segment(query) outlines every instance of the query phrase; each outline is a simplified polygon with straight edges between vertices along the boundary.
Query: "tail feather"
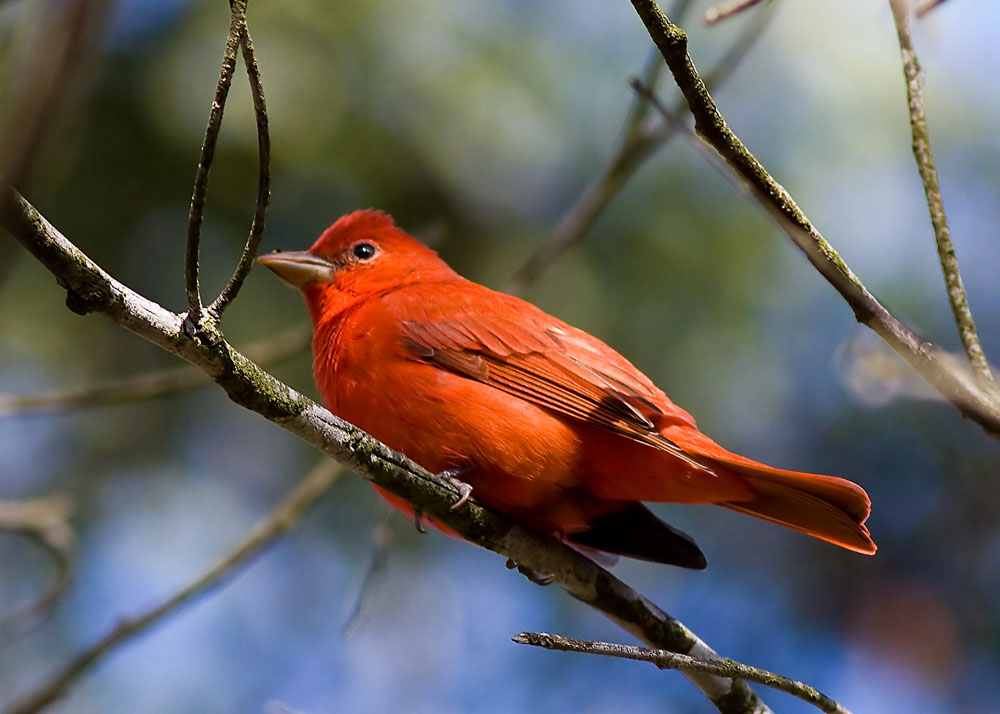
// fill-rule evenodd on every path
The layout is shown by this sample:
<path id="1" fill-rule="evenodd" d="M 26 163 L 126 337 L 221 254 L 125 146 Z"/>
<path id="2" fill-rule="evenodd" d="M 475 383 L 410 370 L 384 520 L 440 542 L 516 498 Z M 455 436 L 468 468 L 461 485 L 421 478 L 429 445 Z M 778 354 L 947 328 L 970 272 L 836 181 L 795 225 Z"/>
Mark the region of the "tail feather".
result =
<path id="1" fill-rule="evenodd" d="M 835 477 L 774 469 L 754 462 L 734 461 L 726 459 L 719 464 L 745 477 L 757 493 L 752 500 L 719 503 L 727 508 L 788 527 L 860 553 L 874 554 L 877 548 L 864 524 L 870 512 L 870 500 L 863 489 L 850 481 Z"/>
<path id="2" fill-rule="evenodd" d="M 663 434 L 696 458 L 703 461 L 717 471 L 743 478 L 753 491 L 749 498 L 739 497 L 715 501 L 718 505 L 793 529 L 860 553 L 875 554 L 876 548 L 864 523 L 870 514 L 871 502 L 864 489 L 848 480 L 836 477 L 777 469 L 725 450 L 705 435 L 690 427 L 672 426 L 664 429 Z"/>

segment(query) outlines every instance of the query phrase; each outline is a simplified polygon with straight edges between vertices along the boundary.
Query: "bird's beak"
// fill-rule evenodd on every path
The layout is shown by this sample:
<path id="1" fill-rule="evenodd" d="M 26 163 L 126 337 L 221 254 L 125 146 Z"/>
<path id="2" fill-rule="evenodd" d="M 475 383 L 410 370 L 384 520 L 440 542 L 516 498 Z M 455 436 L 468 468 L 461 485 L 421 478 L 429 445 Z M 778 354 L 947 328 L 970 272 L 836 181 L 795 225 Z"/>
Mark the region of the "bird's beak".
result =
<path id="1" fill-rule="evenodd" d="M 335 266 L 330 262 L 306 252 L 277 252 L 259 257 L 257 260 L 279 276 L 284 281 L 301 290 L 314 283 L 329 281 Z"/>

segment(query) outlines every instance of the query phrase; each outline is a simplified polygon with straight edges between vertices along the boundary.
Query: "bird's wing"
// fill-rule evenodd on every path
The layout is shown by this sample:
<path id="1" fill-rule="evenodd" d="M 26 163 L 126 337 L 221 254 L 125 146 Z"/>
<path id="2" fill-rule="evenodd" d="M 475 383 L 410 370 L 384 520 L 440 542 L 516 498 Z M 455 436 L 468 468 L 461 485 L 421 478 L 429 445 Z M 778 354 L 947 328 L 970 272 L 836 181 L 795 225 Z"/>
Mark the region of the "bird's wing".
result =
<path id="1" fill-rule="evenodd" d="M 481 382 L 557 413 L 613 432 L 671 454 L 701 470 L 711 471 L 710 467 L 658 432 L 666 421 L 694 426 L 689 414 L 674 406 L 646 377 L 611 348 L 589 335 L 538 312 L 512 316 L 475 314 L 429 315 L 424 319 L 406 319 L 400 321 L 405 346 L 411 357 Z"/>

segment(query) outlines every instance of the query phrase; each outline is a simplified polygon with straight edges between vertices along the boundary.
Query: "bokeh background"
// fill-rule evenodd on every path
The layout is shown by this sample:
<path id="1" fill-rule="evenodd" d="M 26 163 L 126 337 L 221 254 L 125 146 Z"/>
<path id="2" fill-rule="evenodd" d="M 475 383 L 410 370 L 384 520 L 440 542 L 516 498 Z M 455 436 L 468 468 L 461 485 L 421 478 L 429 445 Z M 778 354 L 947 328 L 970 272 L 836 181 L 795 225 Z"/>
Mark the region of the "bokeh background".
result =
<path id="1" fill-rule="evenodd" d="M 623 560 L 614 572 L 690 626 L 723 654 L 809 682 L 856 712 L 999 712 L 1000 694 L 1000 445 L 948 405 L 926 398 L 900 361 L 888 358 L 839 298 L 753 204 L 679 138 L 646 164 L 579 245 L 524 292 L 527 298 L 617 347 L 698 418 L 701 428 L 728 447 L 784 467 L 845 475 L 865 485 L 875 505 L 869 524 L 881 551 L 870 559 L 716 508 L 657 507 L 698 538 L 711 563 L 703 574 Z M 265 81 L 273 138 L 273 201 L 263 248 L 304 249 L 336 216 L 359 207 L 378 206 L 430 242 L 463 274 L 499 289 L 542 241 L 614 150 L 650 40 L 628 2 L 417 0 L 401 3 L 252 2 L 249 18 Z M 524 629 L 628 642 L 616 626 L 554 589 L 532 586 L 489 553 L 438 534 L 418 535 L 402 517 L 388 520 L 390 544 L 358 616 L 346 631 L 386 508 L 360 478 L 349 476 L 288 536 L 235 580 L 121 649 L 50 712 L 480 712 L 710 712 L 713 708 L 682 676 L 636 663 L 530 650 L 508 639 Z M 171 593 L 229 549 L 318 459 L 308 447 L 208 386 L 159 401 L 0 418 L 0 498 L 27 498 L 66 490 L 77 501 L 78 574 L 52 618 L 29 637 L 0 647 L 0 703 L 24 692 L 118 621 Z M 888 4 L 857 0 L 783 2 L 749 56 L 716 96 L 727 121 L 781 181 L 872 290 L 919 334 L 953 350 L 958 348 L 911 152 L 898 50 Z M 116 277 L 173 310 L 183 310 L 183 235 L 194 170 L 228 25 L 226 2 L 122 0 L 85 84 L 77 87 L 23 189 L 43 213 Z M 1000 356 L 1000 163 L 999 4 L 952 0 L 914 25 L 938 167 L 964 277 L 988 354 Z M 53 279 L 8 236 L 0 234 L 0 392 L 24 394 L 173 366 L 176 361 L 100 317 L 73 316 Z M 203 263 L 206 294 L 221 287 L 242 245 L 253 204 L 256 141 L 246 88 L 237 76 L 210 188 Z M 238 348 L 307 320 L 300 297 L 258 269 L 225 319 L 225 334 Z M 53 571 L 45 556 L 21 539 L 1 536 L 0 607 L 12 608 L 43 588 Z M 746 18 L 704 28 L 698 0 L 684 20 L 697 66 L 709 67 L 730 45 Z M 8 50 L 27 29 L 35 4 L 12 0 L 0 5 L 0 38 Z M 269 368 L 290 385 L 314 395 L 306 351 Z M 813 711 L 796 699 L 764 690 L 765 699 L 780 712 Z"/>

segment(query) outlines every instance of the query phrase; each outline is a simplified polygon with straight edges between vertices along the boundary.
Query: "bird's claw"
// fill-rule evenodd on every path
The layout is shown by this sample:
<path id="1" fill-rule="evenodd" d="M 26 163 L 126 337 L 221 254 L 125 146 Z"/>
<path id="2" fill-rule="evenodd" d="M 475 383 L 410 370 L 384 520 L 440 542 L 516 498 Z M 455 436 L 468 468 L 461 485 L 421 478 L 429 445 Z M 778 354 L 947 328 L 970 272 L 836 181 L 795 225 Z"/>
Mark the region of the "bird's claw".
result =
<path id="1" fill-rule="evenodd" d="M 554 575 L 548 574 L 544 574 L 519 564 L 511 558 L 506 561 L 506 569 L 515 569 L 531 582 L 540 586 L 549 586 L 554 580 Z"/>
<path id="2" fill-rule="evenodd" d="M 464 505 L 469 500 L 473 490 L 471 485 L 460 480 L 457 476 L 462 473 L 460 469 L 451 469 L 440 472 L 437 476 L 451 485 L 459 491 L 459 500 L 449 508 L 453 511 Z M 424 515 L 423 511 L 415 508 L 413 518 L 414 526 L 419 533 L 426 533 L 423 523 Z"/>
<path id="3" fill-rule="evenodd" d="M 460 497 L 458 501 L 449 508 L 453 511 L 459 508 L 467 502 L 472 494 L 473 488 L 470 484 L 458 481 L 456 481 L 455 485 L 459 489 Z"/>
<path id="4" fill-rule="evenodd" d="M 448 482 L 458 490 L 460 495 L 460 499 L 449 508 L 453 511 L 456 510 L 466 503 L 470 498 L 474 488 L 469 484 L 457 478 L 461 471 L 457 469 L 452 469 L 441 472 L 438 476 Z"/>

